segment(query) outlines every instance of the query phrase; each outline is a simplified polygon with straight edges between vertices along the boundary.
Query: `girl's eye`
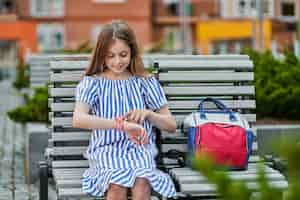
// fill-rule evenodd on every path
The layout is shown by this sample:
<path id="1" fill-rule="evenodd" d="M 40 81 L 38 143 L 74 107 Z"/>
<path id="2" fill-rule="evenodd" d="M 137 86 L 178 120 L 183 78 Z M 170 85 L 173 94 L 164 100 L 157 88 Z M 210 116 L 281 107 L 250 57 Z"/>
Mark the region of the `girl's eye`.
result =
<path id="1" fill-rule="evenodd" d="M 121 55 L 122 57 L 126 57 L 127 55 L 127 53 L 122 53 Z"/>

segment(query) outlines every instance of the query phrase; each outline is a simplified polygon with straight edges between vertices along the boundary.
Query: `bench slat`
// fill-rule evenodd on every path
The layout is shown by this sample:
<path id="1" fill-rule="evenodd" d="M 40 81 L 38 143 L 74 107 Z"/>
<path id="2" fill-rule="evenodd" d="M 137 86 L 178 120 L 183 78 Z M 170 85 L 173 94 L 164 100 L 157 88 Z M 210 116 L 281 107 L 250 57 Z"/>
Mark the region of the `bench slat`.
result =
<path id="1" fill-rule="evenodd" d="M 57 126 L 70 127 L 72 126 L 72 117 L 52 117 L 51 122 L 53 127 Z M 256 120 L 256 115 L 254 114 L 242 114 L 242 116 L 246 118 L 249 122 L 255 122 Z M 175 119 L 177 123 L 177 125 L 178 125 L 182 124 L 179 122 L 183 122 L 183 119 L 187 116 L 183 114 L 181 115 L 174 115 Z"/>
<path id="2" fill-rule="evenodd" d="M 191 70 L 202 69 L 200 70 L 209 69 L 220 69 L 225 70 L 223 69 L 228 69 L 232 70 L 233 69 L 248 70 L 252 70 L 253 66 L 253 64 L 251 61 L 247 60 L 203 60 L 199 59 L 197 60 L 163 60 L 159 61 L 159 68 L 163 70 L 167 69 L 170 70 L 175 69 L 179 71 L 182 70 Z"/>
<path id="3" fill-rule="evenodd" d="M 64 179 L 64 177 L 60 177 L 60 175 L 72 175 L 76 176 L 77 175 L 82 176 L 82 173 L 89 167 L 85 166 L 87 167 L 75 168 L 57 168 L 53 169 L 53 172 L 56 177 L 56 179 Z M 171 175 L 175 177 L 173 178 L 178 178 L 183 177 L 189 180 L 189 178 L 194 178 L 192 177 L 201 175 L 201 173 L 190 168 L 186 167 L 181 167 L 183 168 L 175 168 L 171 170 Z M 257 167 L 258 167 L 257 163 L 249 163 L 248 168 L 247 170 L 228 171 L 229 175 L 232 176 L 244 176 L 257 175 L 258 172 Z M 279 177 L 281 178 L 281 179 L 285 177 L 277 171 L 265 165 L 263 166 L 262 166 L 264 171 L 266 172 L 266 175 L 270 176 L 269 178 L 275 177 L 275 179 Z M 234 177 L 235 179 L 239 179 L 239 177 Z M 185 177 L 190 177 L 188 178 Z"/>
<path id="4" fill-rule="evenodd" d="M 64 171 L 54 172 L 54 177 L 56 181 L 58 187 L 80 187 L 82 183 L 82 175 L 87 168 L 80 168 L 82 169 L 78 169 L 75 171 Z M 243 171 L 236 173 L 230 173 L 229 176 L 231 179 L 236 180 L 242 181 L 253 182 L 257 181 L 258 173 L 257 171 L 253 170 L 249 172 L 245 171 Z M 208 180 L 197 172 L 194 175 L 190 176 L 184 176 L 180 177 L 181 183 L 184 184 L 204 183 Z M 271 172 L 266 173 L 266 178 L 270 181 L 281 181 L 285 179 L 282 175 L 275 171 L 271 171 Z"/>
<path id="5" fill-rule="evenodd" d="M 63 141 L 88 141 L 92 132 L 90 131 L 86 131 L 88 132 L 67 132 L 69 133 L 63 132 L 55 132 L 51 134 L 51 138 L 54 142 Z"/>
<path id="6" fill-rule="evenodd" d="M 200 101 L 198 100 L 171 100 L 167 102 L 170 109 L 197 109 Z M 235 109 L 255 109 L 256 105 L 255 104 L 255 100 L 226 100 L 222 101 L 228 108 Z M 67 102 L 53 103 L 53 100 L 51 104 L 50 102 L 50 107 L 52 111 L 57 112 L 69 111 L 73 111 L 75 103 L 73 102 Z M 207 107 L 209 108 L 212 106 L 208 105 Z"/>
<path id="7" fill-rule="evenodd" d="M 254 80 L 254 76 L 253 72 L 219 72 L 215 71 L 207 72 L 196 71 L 194 72 L 171 72 L 165 73 L 161 72 L 159 75 L 159 81 L 163 83 L 168 82 L 181 82 L 179 81 L 186 82 L 212 82 L 216 83 L 221 82 L 235 82 L 248 81 L 252 81 Z"/>
<path id="8" fill-rule="evenodd" d="M 50 61 L 50 69 L 51 71 L 56 70 L 80 70 L 84 71 L 88 66 L 89 65 L 89 61 L 85 60 L 69 60 L 67 61 L 63 60 L 61 61 Z"/>
<path id="9" fill-rule="evenodd" d="M 88 161 L 86 160 L 55 160 L 53 161 L 52 162 L 52 168 L 81 168 L 88 167 Z M 250 156 L 250 158 L 249 162 L 251 163 L 255 163 L 261 160 L 258 156 Z"/>
<path id="10" fill-rule="evenodd" d="M 161 82 L 179 81 L 190 82 L 228 82 L 249 81 L 253 81 L 254 79 L 254 74 L 251 72 L 192 72 L 194 73 L 188 72 L 180 72 L 182 73 L 174 72 L 171 72 L 167 73 L 160 73 L 159 78 Z M 50 73 L 50 82 L 53 83 L 78 82 L 82 79 L 83 75 L 84 75 L 82 71 L 66 71 L 68 72 L 56 73 Z"/>
<path id="11" fill-rule="evenodd" d="M 69 156 L 74 155 L 83 155 L 83 154 L 86 150 L 87 147 L 85 146 L 72 146 L 56 147 L 56 146 L 52 148 L 52 152 L 51 155 L 54 156 L 61 156 L 65 155 Z M 163 145 L 162 146 L 162 150 L 163 152 L 167 152 L 170 149 L 174 149 L 174 147 L 178 150 L 186 152 L 187 150 L 187 146 L 184 144 L 165 144 Z"/>
<path id="12" fill-rule="evenodd" d="M 89 197 L 84 194 L 81 187 L 76 187 L 78 188 L 58 188 L 57 193 L 58 191 L 58 195 L 60 198 L 69 197 L 78 197 L 76 198 L 80 197 L 80 200 L 86 200 L 84 199 L 94 200 L 97 198 L 93 197 Z M 155 196 L 151 196 L 150 199 L 151 200 L 159 200 L 159 198 Z M 98 198 L 96 199 L 104 200 L 104 198 Z M 86 198 L 83 198 L 84 197 Z"/>
<path id="13" fill-rule="evenodd" d="M 151 57 L 155 60 L 153 61 L 173 60 L 197 60 L 201 59 L 202 60 L 249 60 L 250 57 L 248 55 L 232 54 L 226 54 L 220 55 L 222 54 L 216 55 L 190 55 L 182 54 L 170 55 L 166 55 L 160 54 L 162 55 L 157 54 L 159 55 L 154 55 Z"/>
<path id="14" fill-rule="evenodd" d="M 78 58 L 77 59 L 73 58 L 72 58 L 68 60 L 62 60 L 59 58 L 55 58 L 53 56 L 50 62 L 50 71 L 61 70 L 79 70 L 83 71 L 89 66 L 90 62 L 87 59 L 89 58 L 82 57 L 82 59 Z M 144 56 L 142 58 L 143 63 L 146 68 L 152 65 L 152 60 L 154 60 L 150 57 Z"/>
<path id="15" fill-rule="evenodd" d="M 50 82 L 53 83 L 57 83 L 74 82 L 79 82 L 82 78 L 84 75 L 85 74 L 81 71 L 73 71 L 75 72 L 71 72 L 55 73 L 50 72 Z"/>
<path id="16" fill-rule="evenodd" d="M 216 189 L 215 191 L 215 186 L 211 184 L 200 183 L 198 184 L 183 184 L 181 187 L 181 192 L 186 194 L 193 195 L 199 195 L 207 193 L 214 193 L 215 195 Z M 283 180 L 285 181 L 269 181 L 268 183 L 273 187 L 284 190 L 288 187 L 287 181 Z M 257 190 L 258 188 L 258 187 L 257 183 L 253 182 L 247 182 L 246 184 L 248 188 L 252 189 L 253 190 Z"/>
<path id="17" fill-rule="evenodd" d="M 82 185 L 81 181 L 82 175 L 85 169 L 84 170 L 76 172 L 74 172 L 56 173 L 55 177 L 56 183 L 57 181 L 57 186 L 64 187 L 72 187 L 76 186 L 78 187 Z M 258 176 L 258 172 L 257 171 L 253 171 L 249 173 L 246 172 L 237 174 L 235 174 L 229 175 L 230 178 L 234 180 L 241 181 L 253 182 L 257 181 Z M 192 184 L 203 183 L 207 182 L 207 180 L 204 176 L 200 176 L 198 173 L 197 175 L 189 176 L 183 176 L 180 178 L 181 182 L 181 184 Z M 283 176 L 277 172 L 272 172 L 274 173 L 267 173 L 266 176 L 267 180 L 272 181 L 280 181 L 285 180 Z"/>
<path id="18" fill-rule="evenodd" d="M 186 95 L 196 95 L 201 96 L 212 95 L 216 96 L 220 95 L 224 96 L 225 95 L 231 95 L 235 96 L 244 95 L 254 95 L 255 91 L 254 86 L 196 86 L 198 87 L 178 86 L 174 87 L 166 86 L 167 87 L 163 87 L 166 94 L 167 95 L 173 96 Z"/>
<path id="19" fill-rule="evenodd" d="M 60 156 L 67 155 L 65 156 L 78 155 L 84 155 L 82 154 L 86 152 L 87 146 L 66 146 L 62 147 L 60 146 L 58 147 L 56 146 L 52 148 L 51 155 L 54 156 Z M 187 145 L 185 144 L 161 144 L 162 152 L 166 153 L 167 151 L 171 149 L 175 149 L 179 151 L 186 152 L 187 152 Z M 253 145 L 253 151 L 256 151 L 258 146 L 257 145 L 256 141 Z"/>
<path id="20" fill-rule="evenodd" d="M 235 96 L 244 95 L 254 95 L 254 86 L 200 86 L 194 87 L 184 86 L 180 86 L 174 87 L 166 86 L 162 88 L 164 88 L 166 95 L 174 95 L 172 96 L 179 95 L 197 95 L 201 96 L 210 95 L 231 95 Z M 75 95 L 75 88 L 73 87 L 71 88 L 50 88 L 50 96 L 53 97 L 74 97 Z"/>
<path id="21" fill-rule="evenodd" d="M 55 160 L 53 161 L 52 162 L 52 168 L 66 168 L 68 167 L 75 168 L 73 167 L 78 168 L 76 167 L 81 168 L 88 167 L 88 161 L 86 160 Z"/>

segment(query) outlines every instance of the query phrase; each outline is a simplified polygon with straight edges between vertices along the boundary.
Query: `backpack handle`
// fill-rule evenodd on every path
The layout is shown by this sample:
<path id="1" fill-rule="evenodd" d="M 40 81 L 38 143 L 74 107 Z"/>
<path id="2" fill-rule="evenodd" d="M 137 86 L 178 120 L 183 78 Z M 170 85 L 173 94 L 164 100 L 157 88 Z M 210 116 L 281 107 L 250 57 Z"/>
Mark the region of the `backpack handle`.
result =
<path id="1" fill-rule="evenodd" d="M 217 108 L 223 112 L 224 113 L 228 113 L 230 121 L 237 121 L 237 120 L 234 114 L 231 109 L 230 109 L 224 104 L 220 101 L 216 99 L 209 97 L 207 97 L 201 101 L 198 106 L 198 110 L 200 114 L 200 118 L 204 120 L 204 119 L 208 119 L 207 118 L 205 114 L 204 103 L 207 102 L 211 102 L 215 104 Z"/>

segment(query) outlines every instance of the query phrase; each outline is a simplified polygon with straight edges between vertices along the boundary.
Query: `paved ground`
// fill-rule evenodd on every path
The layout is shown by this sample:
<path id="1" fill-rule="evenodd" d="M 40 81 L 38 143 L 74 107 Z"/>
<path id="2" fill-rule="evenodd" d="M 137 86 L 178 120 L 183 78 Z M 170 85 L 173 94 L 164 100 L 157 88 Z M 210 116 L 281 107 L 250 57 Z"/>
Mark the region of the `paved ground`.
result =
<path id="1" fill-rule="evenodd" d="M 15 90 L 11 87 L 11 83 L 8 81 L 2 81 L 0 84 L 0 200 L 33 200 L 38 199 L 38 188 L 34 185 L 30 185 L 26 184 L 25 177 L 25 161 L 25 135 L 26 133 L 20 124 L 17 124 L 8 119 L 6 112 L 11 109 L 21 104 L 22 100 Z"/>

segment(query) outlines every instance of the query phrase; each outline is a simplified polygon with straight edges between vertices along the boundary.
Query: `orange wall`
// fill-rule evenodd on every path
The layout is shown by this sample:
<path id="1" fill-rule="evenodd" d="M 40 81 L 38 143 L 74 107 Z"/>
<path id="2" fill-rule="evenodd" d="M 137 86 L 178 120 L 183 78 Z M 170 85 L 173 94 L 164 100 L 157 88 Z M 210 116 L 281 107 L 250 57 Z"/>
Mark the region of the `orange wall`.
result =
<path id="1" fill-rule="evenodd" d="M 36 29 L 36 24 L 37 23 L 33 22 L 16 21 L 16 22 L 5 23 L 5 22 L 0 23 L 0 40 L 12 40 L 17 42 L 20 57 L 23 59 L 26 51 L 27 49 L 31 52 L 37 52 L 37 39 L 36 34 L 37 36 Z"/>

